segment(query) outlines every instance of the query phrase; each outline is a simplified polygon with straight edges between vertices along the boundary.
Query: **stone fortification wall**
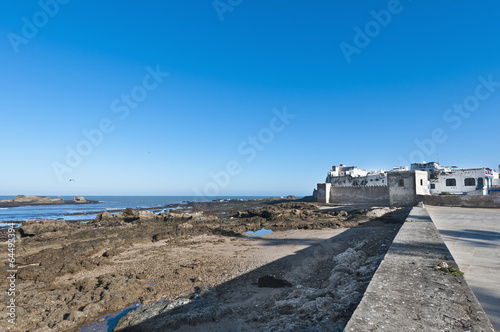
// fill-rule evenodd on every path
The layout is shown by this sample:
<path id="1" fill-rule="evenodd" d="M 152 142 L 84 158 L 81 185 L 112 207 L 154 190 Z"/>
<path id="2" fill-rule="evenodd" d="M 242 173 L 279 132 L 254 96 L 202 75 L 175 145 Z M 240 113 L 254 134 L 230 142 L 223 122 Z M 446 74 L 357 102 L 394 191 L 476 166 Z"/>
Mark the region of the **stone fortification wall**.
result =
<path id="1" fill-rule="evenodd" d="M 316 198 L 317 202 L 324 203 L 330 203 L 330 192 L 331 184 L 329 183 L 318 183 L 316 192 L 315 193 Z"/>
<path id="2" fill-rule="evenodd" d="M 385 206 L 387 205 L 396 206 L 415 206 L 421 199 L 416 195 L 424 195 L 429 194 L 427 173 L 422 171 L 392 171 L 387 173 L 387 177 L 383 176 L 383 180 L 387 182 L 387 185 L 332 185 L 329 183 L 319 183 L 315 192 L 317 201 L 322 203 L 345 204 L 369 204 Z M 333 182 L 338 180 L 336 177 Z"/>
<path id="3" fill-rule="evenodd" d="M 374 204 L 383 206 L 388 205 L 389 201 L 389 188 L 386 186 L 356 186 L 354 187 L 331 187 L 330 194 L 330 198 L 329 202 L 339 204 L 353 204 L 357 203 L 370 204 Z"/>

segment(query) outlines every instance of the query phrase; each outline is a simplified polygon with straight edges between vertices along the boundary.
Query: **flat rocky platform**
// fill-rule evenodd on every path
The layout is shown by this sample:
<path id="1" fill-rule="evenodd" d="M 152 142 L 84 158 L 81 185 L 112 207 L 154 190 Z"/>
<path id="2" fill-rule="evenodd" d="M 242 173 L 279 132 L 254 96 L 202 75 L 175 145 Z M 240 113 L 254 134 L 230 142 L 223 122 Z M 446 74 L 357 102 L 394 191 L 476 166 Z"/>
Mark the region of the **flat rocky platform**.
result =
<path id="1" fill-rule="evenodd" d="M 319 209 L 318 205 L 301 201 L 268 199 L 264 200 L 199 203 L 190 203 L 183 209 L 160 214 L 129 209 L 117 216 L 104 213 L 88 224 L 72 223 L 61 221 L 26 222 L 19 228 L 16 249 L 18 272 L 16 276 L 16 314 L 18 318 L 15 330 L 4 320 L 0 320 L 0 330 L 25 331 L 76 331 L 107 313 L 115 313 L 138 301 L 145 305 L 137 311 L 131 312 L 120 321 L 116 330 L 146 331 L 176 329 L 192 330 L 194 325 L 206 332 L 239 324 L 242 330 L 279 330 L 289 328 L 324 331 L 325 326 L 344 326 L 353 312 L 372 276 L 408 213 L 407 209 L 376 208 L 359 210 Z M 270 277 L 285 280 L 283 288 L 259 287 L 259 277 Z M 274 233 L 261 237 L 251 238 L 243 235 L 248 231 L 256 231 L 262 228 L 272 229 Z M 7 262 L 7 244 L 3 242 L 0 249 L 0 260 L 4 266 Z M 0 311 L 5 312 L 8 300 L 6 291 L 0 294 Z M 0 287 L 6 289 L 8 281 L 0 279 Z"/>

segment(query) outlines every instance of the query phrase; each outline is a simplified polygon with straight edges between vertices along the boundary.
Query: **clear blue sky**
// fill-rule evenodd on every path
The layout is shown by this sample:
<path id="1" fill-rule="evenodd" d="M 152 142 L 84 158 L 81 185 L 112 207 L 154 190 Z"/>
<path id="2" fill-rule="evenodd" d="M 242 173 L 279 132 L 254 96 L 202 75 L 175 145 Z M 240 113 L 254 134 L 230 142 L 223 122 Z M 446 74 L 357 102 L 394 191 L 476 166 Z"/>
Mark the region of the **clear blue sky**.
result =
<path id="1" fill-rule="evenodd" d="M 498 121 L 500 106 L 500 3 L 496 1 L 372 1 L 368 2 L 298 1 L 108 1 L 44 0 L 45 10 L 35 1 L 2 1 L 0 5 L 0 147 L 0 194 L 89 195 L 187 195 L 213 193 L 224 195 L 309 195 L 317 182 L 323 181 L 331 165 L 343 163 L 367 169 L 390 168 L 412 161 L 439 161 L 446 165 L 499 168 Z M 108 132 L 90 142 L 82 132 L 99 129 L 101 121 Z M 66 158 L 79 147 L 84 156 L 69 165 Z M 465 103 L 471 111 L 453 112 L 453 105 Z M 133 92 L 137 102 L 121 100 Z M 285 111 L 290 115 L 284 120 L 275 117 Z M 433 139 L 432 132 L 440 128 L 439 140 Z M 155 80 L 148 72 L 159 70 Z M 215 182 L 210 172 L 220 175 Z"/>

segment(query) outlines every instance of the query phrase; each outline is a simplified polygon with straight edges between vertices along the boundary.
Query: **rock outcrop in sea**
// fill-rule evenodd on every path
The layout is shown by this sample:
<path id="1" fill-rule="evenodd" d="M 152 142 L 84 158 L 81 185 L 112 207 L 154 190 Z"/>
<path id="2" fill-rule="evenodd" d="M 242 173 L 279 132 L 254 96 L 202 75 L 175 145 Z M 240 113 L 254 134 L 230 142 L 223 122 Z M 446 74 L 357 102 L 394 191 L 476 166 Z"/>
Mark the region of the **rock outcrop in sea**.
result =
<path id="1" fill-rule="evenodd" d="M 0 201 L 0 207 L 13 207 L 33 205 L 47 205 L 70 204 L 94 204 L 99 203 L 98 201 L 88 200 L 81 196 L 75 196 L 73 200 L 64 200 L 63 198 L 59 197 L 54 198 L 45 196 L 25 195 L 18 195 L 12 200 L 4 200 Z"/>

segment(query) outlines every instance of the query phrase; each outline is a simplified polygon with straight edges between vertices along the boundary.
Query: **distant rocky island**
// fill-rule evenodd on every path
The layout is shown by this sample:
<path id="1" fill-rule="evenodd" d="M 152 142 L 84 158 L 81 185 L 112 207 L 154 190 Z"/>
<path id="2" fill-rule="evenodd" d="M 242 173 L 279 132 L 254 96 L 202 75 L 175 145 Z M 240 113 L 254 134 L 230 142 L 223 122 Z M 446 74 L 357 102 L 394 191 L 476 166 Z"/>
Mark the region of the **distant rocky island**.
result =
<path id="1" fill-rule="evenodd" d="M 17 195 L 13 200 L 0 200 L 0 207 L 15 207 L 33 205 L 51 205 L 74 204 L 95 204 L 100 202 L 92 200 L 87 200 L 81 196 L 75 196 L 73 200 L 65 200 L 59 197 L 55 198 L 44 196 Z"/>

